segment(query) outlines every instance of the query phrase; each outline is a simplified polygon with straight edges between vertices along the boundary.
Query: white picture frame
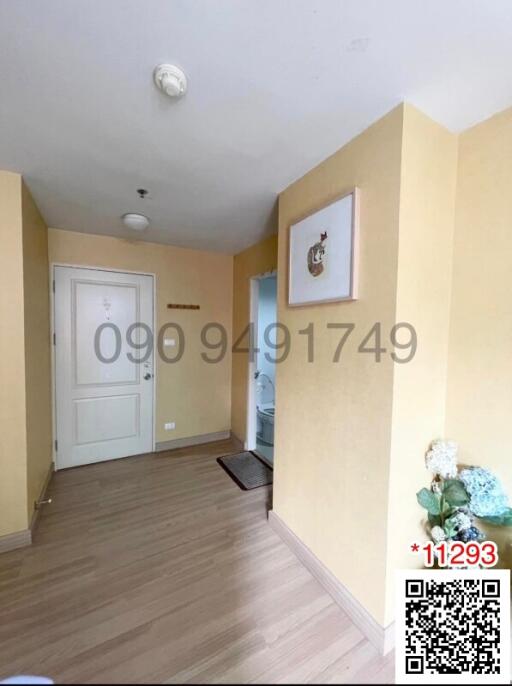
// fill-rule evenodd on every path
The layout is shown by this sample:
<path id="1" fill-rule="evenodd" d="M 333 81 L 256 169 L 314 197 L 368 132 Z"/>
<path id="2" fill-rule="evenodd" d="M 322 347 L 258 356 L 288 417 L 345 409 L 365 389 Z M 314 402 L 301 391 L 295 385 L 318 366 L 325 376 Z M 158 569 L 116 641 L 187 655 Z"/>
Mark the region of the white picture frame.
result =
<path id="1" fill-rule="evenodd" d="M 289 229 L 288 302 L 289 306 L 299 306 L 332 302 L 357 300 L 358 294 L 358 280 L 357 276 L 359 232 L 359 188 L 354 188 L 349 192 L 337 197 L 326 205 L 311 212 L 291 225 Z"/>

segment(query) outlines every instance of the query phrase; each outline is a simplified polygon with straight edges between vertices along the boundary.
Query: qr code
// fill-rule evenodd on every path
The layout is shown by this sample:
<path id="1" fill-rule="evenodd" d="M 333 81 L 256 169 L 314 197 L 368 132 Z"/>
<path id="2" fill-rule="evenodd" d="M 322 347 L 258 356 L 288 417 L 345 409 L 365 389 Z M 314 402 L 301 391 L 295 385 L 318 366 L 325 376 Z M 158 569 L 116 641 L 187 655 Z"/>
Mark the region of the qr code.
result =
<path id="1" fill-rule="evenodd" d="M 401 683 L 510 683 L 510 572 L 506 570 L 472 570 L 440 570 L 402 571 L 397 574 L 396 639 L 396 682 Z"/>

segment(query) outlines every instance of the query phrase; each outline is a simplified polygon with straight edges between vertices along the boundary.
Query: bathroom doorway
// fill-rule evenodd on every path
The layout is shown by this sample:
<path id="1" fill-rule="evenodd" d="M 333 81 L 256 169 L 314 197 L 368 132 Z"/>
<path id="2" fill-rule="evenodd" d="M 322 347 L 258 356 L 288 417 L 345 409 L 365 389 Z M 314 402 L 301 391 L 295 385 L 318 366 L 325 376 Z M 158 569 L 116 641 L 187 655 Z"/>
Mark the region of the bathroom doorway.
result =
<path id="1" fill-rule="evenodd" d="M 254 348 L 249 357 L 247 444 L 246 448 L 253 451 L 273 468 L 274 456 L 275 385 L 276 330 L 277 312 L 277 276 L 274 271 L 251 279 L 251 296 L 250 313 L 253 326 L 253 338 Z"/>

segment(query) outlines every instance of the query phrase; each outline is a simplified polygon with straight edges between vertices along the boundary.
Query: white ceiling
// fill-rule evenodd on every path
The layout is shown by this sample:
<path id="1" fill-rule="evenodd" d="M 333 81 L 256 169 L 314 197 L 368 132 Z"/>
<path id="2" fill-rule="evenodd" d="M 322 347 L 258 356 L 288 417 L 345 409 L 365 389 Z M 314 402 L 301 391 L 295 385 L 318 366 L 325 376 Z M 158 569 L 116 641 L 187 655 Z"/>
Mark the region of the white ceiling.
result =
<path id="1" fill-rule="evenodd" d="M 117 236 L 133 235 L 121 227 L 120 214 L 141 210 L 152 219 L 144 240 L 236 253 L 272 231 L 272 210 L 277 193 L 405 98 L 454 131 L 460 130 L 512 104 L 512 2 L 507 0 L 149 0 L 0 0 L 0 168 L 22 172 L 49 226 Z M 151 81 L 154 65 L 170 61 L 181 65 L 189 79 L 189 93 L 176 104 L 158 92 Z M 135 195 L 138 187 L 150 189 L 150 198 L 142 201 Z"/>

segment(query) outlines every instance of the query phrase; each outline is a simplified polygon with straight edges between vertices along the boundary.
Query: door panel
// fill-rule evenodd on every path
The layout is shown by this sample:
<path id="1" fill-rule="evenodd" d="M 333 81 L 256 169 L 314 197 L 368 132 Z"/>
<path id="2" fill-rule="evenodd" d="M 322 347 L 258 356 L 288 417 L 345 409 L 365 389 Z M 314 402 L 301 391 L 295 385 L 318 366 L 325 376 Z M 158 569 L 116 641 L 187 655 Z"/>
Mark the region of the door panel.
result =
<path id="1" fill-rule="evenodd" d="M 109 323 L 115 324 L 124 338 L 129 325 L 140 321 L 140 288 L 136 285 L 124 283 L 112 284 L 105 282 L 88 282 L 72 280 L 72 362 L 77 385 L 110 385 L 116 383 L 139 383 L 140 365 L 131 363 L 125 354 L 120 354 L 118 358 L 111 363 L 98 364 L 94 343 L 95 335 L 99 325 Z M 100 350 L 103 357 L 109 360 L 114 357 L 116 350 L 116 335 L 112 328 L 106 327 L 99 338 Z"/>
<path id="2" fill-rule="evenodd" d="M 57 469 L 149 452 L 153 449 L 153 354 L 143 363 L 135 362 L 144 351 L 135 350 L 127 344 L 127 332 L 132 324 L 143 324 L 153 333 L 153 277 L 142 275 L 81 268 L 55 267 L 55 329 L 56 337 L 55 360 L 56 388 Z M 137 326 L 131 334 L 132 343 L 144 343 L 147 331 Z"/>
<path id="3" fill-rule="evenodd" d="M 119 396 L 76 399 L 74 402 L 75 416 L 74 426 L 75 430 L 74 440 L 77 445 L 102 441 L 109 441 L 137 436 L 140 429 L 140 395 L 124 395 Z"/>

